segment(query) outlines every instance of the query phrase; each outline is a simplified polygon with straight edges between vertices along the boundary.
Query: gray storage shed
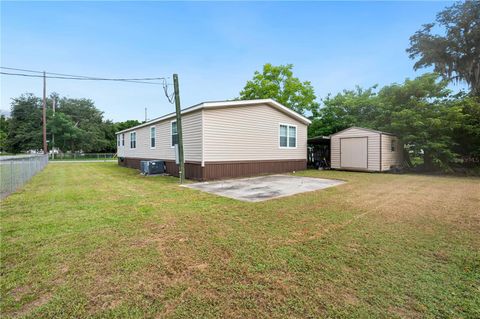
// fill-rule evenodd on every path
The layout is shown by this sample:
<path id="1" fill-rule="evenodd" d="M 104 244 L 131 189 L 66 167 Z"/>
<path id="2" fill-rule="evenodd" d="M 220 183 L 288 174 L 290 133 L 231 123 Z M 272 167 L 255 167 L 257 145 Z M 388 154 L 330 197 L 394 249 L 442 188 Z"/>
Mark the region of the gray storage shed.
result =
<path id="1" fill-rule="evenodd" d="M 382 171 L 387 171 L 401 166 L 403 161 L 403 145 L 398 137 L 390 133 L 369 129 L 357 127 L 351 127 L 331 135 L 331 167 L 334 169 L 377 172 Z"/>

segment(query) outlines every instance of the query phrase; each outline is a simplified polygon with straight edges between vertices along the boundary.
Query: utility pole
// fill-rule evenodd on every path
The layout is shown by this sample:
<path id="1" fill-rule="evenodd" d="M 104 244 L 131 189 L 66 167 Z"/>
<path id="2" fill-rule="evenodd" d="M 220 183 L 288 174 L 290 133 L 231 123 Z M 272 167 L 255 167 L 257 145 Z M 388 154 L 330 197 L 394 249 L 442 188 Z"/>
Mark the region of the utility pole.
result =
<path id="1" fill-rule="evenodd" d="M 54 149 L 55 147 L 54 134 L 52 131 L 52 159 L 54 159 L 55 149 Z M 53 113 L 53 117 L 55 117 L 56 103 L 56 98 L 54 95 L 53 100 L 52 109 Z"/>
<path id="2" fill-rule="evenodd" d="M 48 155 L 48 150 L 46 132 L 46 74 L 44 70 L 43 75 L 43 111 L 42 115 L 43 121 L 43 152 Z"/>
<path id="3" fill-rule="evenodd" d="M 185 179 L 184 163 L 183 142 L 181 116 L 180 97 L 179 90 L 178 75 L 173 73 L 174 89 L 175 100 L 176 112 L 176 120 L 178 140 L 179 167 L 179 171 L 180 183 L 183 184 Z"/>

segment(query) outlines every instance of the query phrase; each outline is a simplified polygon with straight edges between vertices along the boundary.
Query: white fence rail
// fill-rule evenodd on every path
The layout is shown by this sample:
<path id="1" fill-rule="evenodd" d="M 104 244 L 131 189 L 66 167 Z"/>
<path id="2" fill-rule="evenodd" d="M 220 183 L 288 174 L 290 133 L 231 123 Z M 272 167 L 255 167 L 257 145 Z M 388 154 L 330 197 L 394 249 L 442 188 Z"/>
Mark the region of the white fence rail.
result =
<path id="1" fill-rule="evenodd" d="M 48 164 L 48 155 L 19 155 L 15 156 L 0 156 L 0 200 L 16 190 L 27 182 Z"/>

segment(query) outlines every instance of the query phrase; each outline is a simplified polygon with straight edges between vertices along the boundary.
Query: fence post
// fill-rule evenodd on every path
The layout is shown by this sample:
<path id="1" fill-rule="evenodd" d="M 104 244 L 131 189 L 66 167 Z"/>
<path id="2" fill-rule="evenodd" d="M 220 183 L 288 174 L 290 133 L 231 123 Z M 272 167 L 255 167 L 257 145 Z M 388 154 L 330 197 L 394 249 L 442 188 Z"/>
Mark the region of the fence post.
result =
<path id="1" fill-rule="evenodd" d="M 14 179 L 13 168 L 13 161 L 10 161 L 10 184 L 9 191 L 12 192 L 13 190 Z"/>

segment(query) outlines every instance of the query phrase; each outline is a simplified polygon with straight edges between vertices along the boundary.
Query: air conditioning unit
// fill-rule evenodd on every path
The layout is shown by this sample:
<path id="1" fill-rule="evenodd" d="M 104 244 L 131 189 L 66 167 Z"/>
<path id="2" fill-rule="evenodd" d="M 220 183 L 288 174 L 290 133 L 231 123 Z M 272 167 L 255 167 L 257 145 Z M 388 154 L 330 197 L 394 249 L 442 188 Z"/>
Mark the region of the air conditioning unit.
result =
<path id="1" fill-rule="evenodd" d="M 165 162 L 161 160 L 152 160 L 148 161 L 140 161 L 140 168 L 141 174 L 146 175 L 150 175 L 161 174 L 165 173 Z"/>

